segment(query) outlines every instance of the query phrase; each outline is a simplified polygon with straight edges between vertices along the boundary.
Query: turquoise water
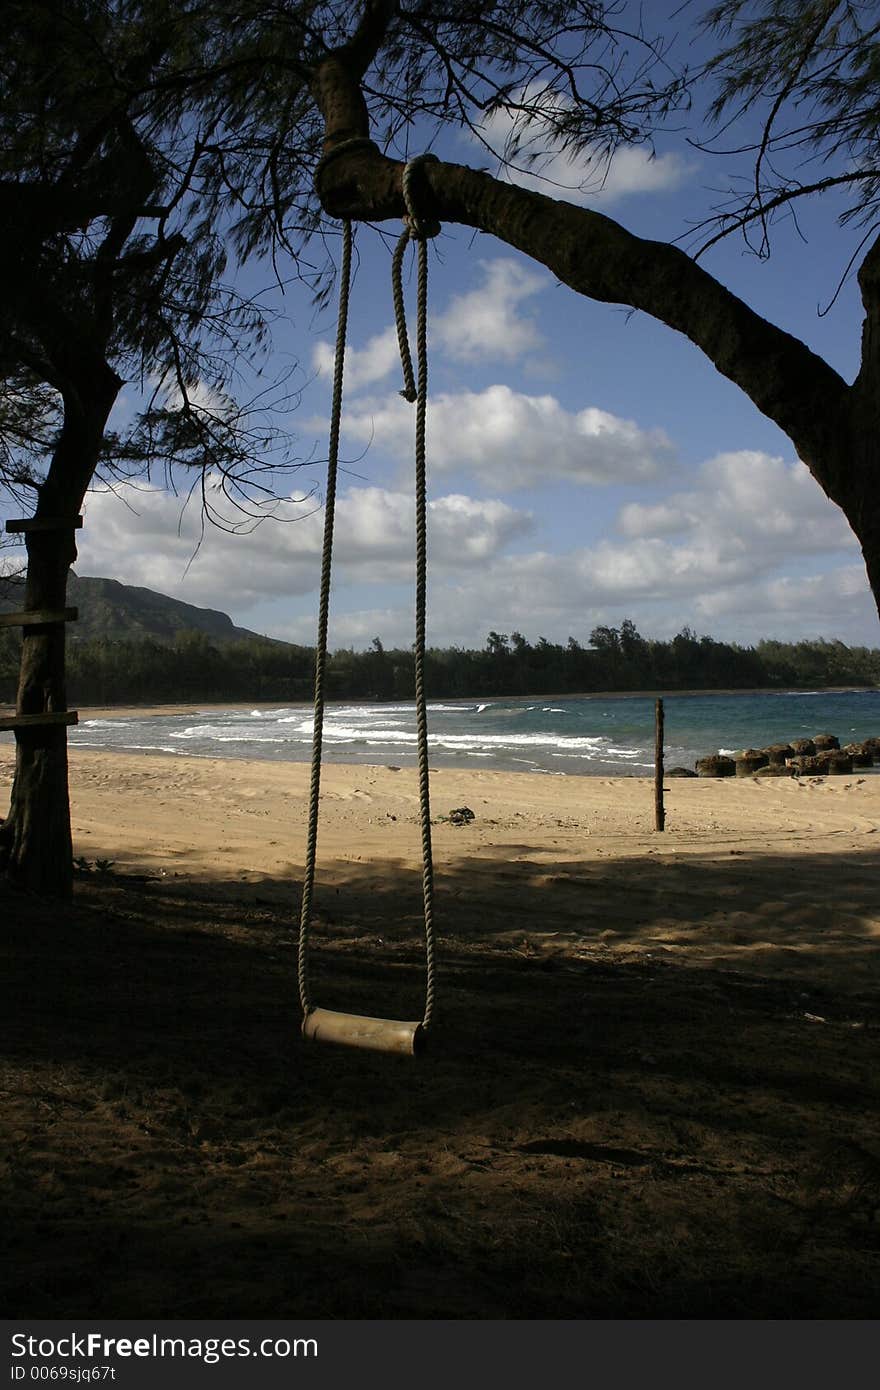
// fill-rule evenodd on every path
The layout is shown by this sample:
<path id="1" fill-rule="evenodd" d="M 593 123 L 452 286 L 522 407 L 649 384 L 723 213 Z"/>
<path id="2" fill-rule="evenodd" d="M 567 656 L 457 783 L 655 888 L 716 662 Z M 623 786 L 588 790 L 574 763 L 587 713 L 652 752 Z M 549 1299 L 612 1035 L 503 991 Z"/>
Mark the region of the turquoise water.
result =
<path id="1" fill-rule="evenodd" d="M 431 760 L 434 766 L 476 767 L 541 774 L 650 776 L 653 770 L 654 698 L 600 696 L 436 702 L 429 706 Z M 842 743 L 880 735 L 880 689 L 839 692 L 792 692 L 715 695 L 665 695 L 665 766 L 692 766 L 697 757 L 823 733 L 835 733 Z M 208 757 L 261 758 L 276 761 L 307 761 L 311 753 L 311 709 L 293 707 L 268 710 L 228 710 L 208 707 L 198 714 L 82 720 L 70 733 L 70 745 L 119 751 L 152 751 Z M 328 706 L 324 729 L 324 756 L 327 761 L 405 766 L 414 762 L 416 735 L 414 705 L 341 702 Z"/>

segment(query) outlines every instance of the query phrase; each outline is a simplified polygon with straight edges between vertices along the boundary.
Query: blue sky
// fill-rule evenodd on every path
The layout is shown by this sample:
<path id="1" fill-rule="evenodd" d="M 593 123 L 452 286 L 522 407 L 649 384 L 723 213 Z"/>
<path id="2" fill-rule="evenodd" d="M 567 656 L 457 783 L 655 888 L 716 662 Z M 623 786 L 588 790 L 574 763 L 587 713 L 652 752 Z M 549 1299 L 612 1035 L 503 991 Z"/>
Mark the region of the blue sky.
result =
<path id="1" fill-rule="evenodd" d="M 877 619 L 857 545 L 844 520 L 797 460 L 788 439 L 685 340 L 647 317 L 582 299 L 500 242 L 452 225 L 431 244 L 429 456 L 430 644 L 482 646 L 490 629 L 586 642 L 593 627 L 632 618 L 643 635 L 668 637 L 684 626 L 737 642 L 822 636 L 880 646 Z M 412 408 L 402 402 L 389 296 L 389 240 L 361 227 L 350 330 L 330 646 L 407 645 L 412 641 Z M 291 640 L 313 642 L 322 519 L 314 498 L 285 504 L 286 522 L 268 519 L 249 535 L 209 530 L 194 559 L 199 513 L 157 486 L 89 496 L 76 571 L 116 578 L 229 612 L 238 624 Z M 849 380 L 856 371 L 861 315 L 854 276 L 822 317 L 859 237 L 836 226 L 831 198 L 799 209 L 800 231 L 780 223 L 770 261 L 757 261 L 735 237 L 711 250 L 704 266 L 765 316 L 805 340 Z M 572 185 L 571 192 L 541 187 L 606 212 L 640 235 L 664 240 L 682 235 L 709 212 L 733 162 L 694 150 L 681 127 L 658 140 L 654 161 L 642 150 L 622 150 L 601 189 L 578 190 L 583 171 L 552 163 L 545 172 Z M 304 292 L 295 287 L 283 298 L 284 319 L 275 325 L 275 363 L 297 362 L 303 399 L 288 423 L 303 457 L 325 456 L 335 306 L 316 318 Z M 485 166 L 485 151 L 451 136 L 436 149 L 444 157 Z M 322 488 L 322 468 L 306 466 L 296 480 L 299 496 Z M 250 285 L 269 279 L 266 269 L 249 269 Z"/>

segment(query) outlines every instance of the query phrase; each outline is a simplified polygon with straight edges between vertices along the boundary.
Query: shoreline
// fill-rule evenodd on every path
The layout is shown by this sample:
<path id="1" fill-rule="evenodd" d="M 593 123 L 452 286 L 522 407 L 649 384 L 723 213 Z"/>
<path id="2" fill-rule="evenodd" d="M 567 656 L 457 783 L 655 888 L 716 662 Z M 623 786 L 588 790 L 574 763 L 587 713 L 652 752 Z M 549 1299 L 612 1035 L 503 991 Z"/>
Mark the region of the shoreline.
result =
<path id="1" fill-rule="evenodd" d="M 431 769 L 469 773 L 483 769 L 553 781 L 609 779 L 646 783 L 654 779 L 654 717 L 647 700 L 620 710 L 614 703 L 637 698 L 620 692 L 616 697 L 526 696 L 436 701 L 429 723 Z M 169 758 L 302 765 L 312 760 L 312 703 L 302 702 L 280 706 L 274 701 L 196 702 L 84 707 L 67 743 L 68 749 L 142 759 L 151 755 Z M 691 690 L 667 701 L 666 773 L 695 767 L 699 758 L 813 734 L 821 724 L 839 735 L 841 744 L 875 736 L 880 725 L 877 690 L 858 690 L 867 700 L 856 699 L 850 688 L 834 688 L 824 692 L 778 692 L 750 694 L 713 705 L 719 695 Z M 322 765 L 365 769 L 416 765 L 411 702 L 333 700 L 328 703 Z M 0 750 L 16 748 L 13 731 L 0 738 Z M 542 707 L 568 701 L 572 722 L 561 717 L 569 711 Z"/>
<path id="2" fill-rule="evenodd" d="M 597 691 L 530 693 L 428 697 L 428 704 L 436 703 L 468 705 L 493 701 L 590 700 L 661 699 L 665 701 L 679 698 L 777 695 L 782 696 L 879 693 L 880 686 L 848 686 L 825 687 L 692 688 L 671 690 Z M 234 700 L 176 701 L 161 703 L 77 706 L 77 713 L 88 718 L 145 718 L 178 715 L 191 715 L 218 710 L 230 711 L 287 709 L 310 710 L 314 703 L 310 699 L 287 702 L 276 700 Z M 414 702 L 414 698 L 381 700 L 354 695 L 326 701 L 328 706 L 342 706 L 354 704 L 379 708 Z M 0 703 L 0 715 L 9 716 L 15 713 L 15 705 Z"/>

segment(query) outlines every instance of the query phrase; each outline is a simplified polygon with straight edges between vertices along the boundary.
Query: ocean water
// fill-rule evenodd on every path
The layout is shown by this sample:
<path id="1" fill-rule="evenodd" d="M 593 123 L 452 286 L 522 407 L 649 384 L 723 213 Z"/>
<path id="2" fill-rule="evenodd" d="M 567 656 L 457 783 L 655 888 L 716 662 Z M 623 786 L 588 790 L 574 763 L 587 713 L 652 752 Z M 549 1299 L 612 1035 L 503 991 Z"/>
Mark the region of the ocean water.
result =
<path id="1" fill-rule="evenodd" d="M 649 776 L 653 773 L 654 698 L 599 696 L 445 701 L 429 704 L 429 744 L 432 765 L 562 775 Z M 823 733 L 835 733 L 842 744 L 880 734 L 880 689 L 839 692 L 779 692 L 752 694 L 665 694 L 665 765 L 692 767 L 698 757 Z M 213 707 L 196 714 L 91 719 L 86 716 L 68 731 L 72 747 L 280 761 L 308 761 L 311 755 L 312 712 L 302 707 L 236 710 Z M 416 734 L 414 704 L 338 702 L 327 706 L 324 728 L 324 759 L 329 762 L 407 766 L 415 762 Z"/>

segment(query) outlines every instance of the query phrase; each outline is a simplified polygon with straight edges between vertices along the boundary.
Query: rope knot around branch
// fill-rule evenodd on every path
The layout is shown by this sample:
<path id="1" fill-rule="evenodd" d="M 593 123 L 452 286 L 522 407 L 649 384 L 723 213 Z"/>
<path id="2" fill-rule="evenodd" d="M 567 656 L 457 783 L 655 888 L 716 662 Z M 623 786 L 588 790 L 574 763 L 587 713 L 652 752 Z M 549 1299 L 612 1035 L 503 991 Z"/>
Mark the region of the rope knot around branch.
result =
<path id="1" fill-rule="evenodd" d="M 327 168 L 342 155 L 353 153 L 357 150 L 364 150 L 368 148 L 378 152 L 378 148 L 373 140 L 368 137 L 358 136 L 344 139 L 332 145 L 325 151 L 315 167 L 314 184 L 317 190 L 320 186 L 320 181 Z"/>
<path id="2" fill-rule="evenodd" d="M 405 388 L 399 394 L 410 403 L 416 403 L 418 395 L 407 332 L 402 280 L 403 259 L 410 241 L 415 241 L 418 255 L 419 311 L 419 335 L 424 338 L 426 309 L 428 264 L 427 255 L 427 241 L 441 230 L 439 222 L 421 217 L 416 207 L 413 175 L 420 165 L 429 162 L 439 162 L 436 155 L 425 153 L 407 161 L 402 174 L 402 191 L 407 210 L 403 218 L 404 230 L 399 239 L 392 260 L 392 288 L 395 318 Z"/>
<path id="3" fill-rule="evenodd" d="M 402 175 L 402 192 L 407 211 L 403 219 L 404 224 L 412 240 L 426 240 L 435 237 L 441 230 L 441 224 L 436 219 L 426 217 L 420 214 L 416 206 L 417 177 L 414 184 L 414 176 L 421 165 L 426 163 L 439 162 L 438 157 L 430 152 L 426 152 L 408 161 L 404 167 Z"/>

